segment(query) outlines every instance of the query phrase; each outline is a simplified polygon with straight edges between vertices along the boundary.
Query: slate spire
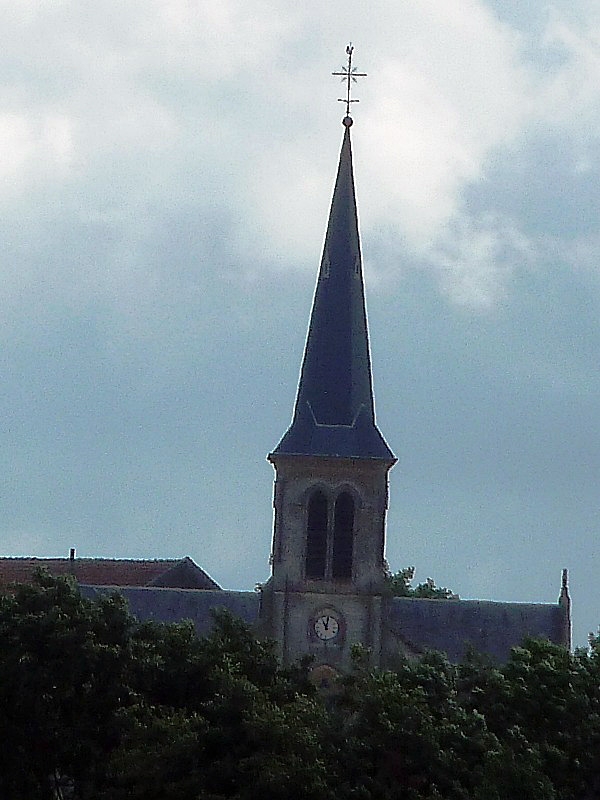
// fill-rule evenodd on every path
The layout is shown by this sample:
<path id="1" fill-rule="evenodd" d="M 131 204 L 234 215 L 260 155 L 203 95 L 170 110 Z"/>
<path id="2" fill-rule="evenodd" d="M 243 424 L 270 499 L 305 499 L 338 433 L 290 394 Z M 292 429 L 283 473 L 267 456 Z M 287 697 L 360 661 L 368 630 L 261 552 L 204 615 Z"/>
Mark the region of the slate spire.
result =
<path id="1" fill-rule="evenodd" d="M 348 116 L 343 120 L 345 128 L 323 252 L 312 309 L 292 424 L 273 454 L 306 455 L 395 460 L 375 423 L 370 358 L 357 211 L 354 185 L 350 128 L 353 120 Z"/>

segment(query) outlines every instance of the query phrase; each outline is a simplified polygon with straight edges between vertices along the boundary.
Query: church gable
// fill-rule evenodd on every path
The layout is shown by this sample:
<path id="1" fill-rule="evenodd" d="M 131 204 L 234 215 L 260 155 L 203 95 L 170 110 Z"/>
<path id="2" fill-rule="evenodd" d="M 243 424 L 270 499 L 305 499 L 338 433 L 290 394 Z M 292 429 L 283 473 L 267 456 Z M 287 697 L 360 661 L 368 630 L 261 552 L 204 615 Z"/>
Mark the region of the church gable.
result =
<path id="1" fill-rule="evenodd" d="M 188 556 L 173 563 L 173 565 L 146 584 L 150 586 L 189 589 L 214 590 L 221 590 L 221 587 L 201 568 L 197 565 Z"/>

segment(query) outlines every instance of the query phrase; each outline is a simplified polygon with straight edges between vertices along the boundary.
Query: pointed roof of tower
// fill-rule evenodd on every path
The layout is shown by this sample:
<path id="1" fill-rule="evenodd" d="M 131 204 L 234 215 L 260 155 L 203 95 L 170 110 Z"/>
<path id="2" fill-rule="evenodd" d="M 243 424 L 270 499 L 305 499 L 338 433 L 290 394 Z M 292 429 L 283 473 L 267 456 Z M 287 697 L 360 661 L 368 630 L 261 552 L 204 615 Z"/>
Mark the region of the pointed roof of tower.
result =
<path id="1" fill-rule="evenodd" d="M 292 424 L 273 454 L 328 456 L 396 460 L 379 431 L 375 421 L 370 358 L 357 213 L 354 184 L 350 130 L 352 119 L 348 116 L 344 120 L 345 129 L 323 252 L 315 293 Z"/>

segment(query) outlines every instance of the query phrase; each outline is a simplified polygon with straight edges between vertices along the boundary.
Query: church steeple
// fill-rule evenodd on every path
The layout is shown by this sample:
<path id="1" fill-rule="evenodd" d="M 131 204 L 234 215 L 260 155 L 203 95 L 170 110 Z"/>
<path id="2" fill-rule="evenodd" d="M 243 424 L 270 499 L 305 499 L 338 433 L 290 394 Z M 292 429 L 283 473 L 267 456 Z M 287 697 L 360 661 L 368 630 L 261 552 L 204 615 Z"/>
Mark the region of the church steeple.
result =
<path id="1" fill-rule="evenodd" d="M 348 67 L 338 74 L 347 83 L 345 129 L 306 343 L 292 424 L 275 450 L 268 457 L 275 470 L 273 540 L 271 557 L 272 573 L 263 593 L 265 613 L 270 619 L 270 631 L 280 644 L 280 655 L 285 663 L 309 652 L 319 662 L 334 667 L 349 666 L 353 642 L 362 642 L 374 654 L 381 652 L 382 596 L 385 585 L 385 522 L 388 498 L 388 472 L 396 460 L 378 429 L 375 420 L 358 221 L 354 182 L 350 129 L 352 125 L 350 87 L 356 73 L 352 68 L 352 45 L 347 46 Z"/>
<path id="2" fill-rule="evenodd" d="M 345 129 L 321 262 L 314 298 L 292 425 L 274 451 L 274 455 L 299 455 L 396 460 L 375 424 L 370 358 L 353 169 L 350 130 L 352 119 L 347 115 L 344 119 Z"/>

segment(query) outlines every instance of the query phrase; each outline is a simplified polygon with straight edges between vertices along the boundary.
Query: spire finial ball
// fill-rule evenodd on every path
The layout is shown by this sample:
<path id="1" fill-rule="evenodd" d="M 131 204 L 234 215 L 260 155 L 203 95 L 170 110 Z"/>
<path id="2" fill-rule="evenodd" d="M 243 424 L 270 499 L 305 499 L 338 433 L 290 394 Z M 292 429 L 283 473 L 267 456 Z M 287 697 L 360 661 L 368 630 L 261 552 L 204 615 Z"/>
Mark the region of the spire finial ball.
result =
<path id="1" fill-rule="evenodd" d="M 342 124 L 347 128 L 351 127 L 353 123 L 353 119 L 349 116 L 345 116 L 342 121 Z"/>

